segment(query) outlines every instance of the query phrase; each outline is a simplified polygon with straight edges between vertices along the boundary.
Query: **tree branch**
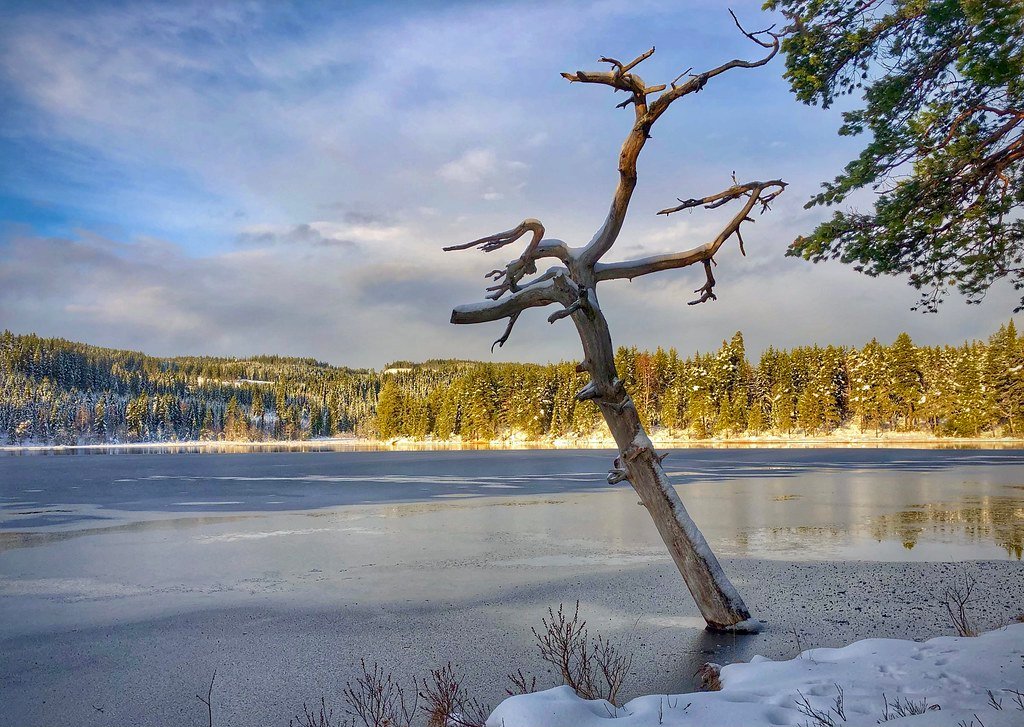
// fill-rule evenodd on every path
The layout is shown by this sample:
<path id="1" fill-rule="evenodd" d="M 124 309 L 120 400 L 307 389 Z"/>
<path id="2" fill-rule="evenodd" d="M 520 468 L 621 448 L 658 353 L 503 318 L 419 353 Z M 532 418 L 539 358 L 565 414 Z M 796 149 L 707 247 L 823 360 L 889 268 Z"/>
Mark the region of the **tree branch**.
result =
<path id="1" fill-rule="evenodd" d="M 735 232 L 742 252 L 743 242 L 739 228 L 757 202 L 763 209 L 786 187 L 782 180 L 736 184 L 718 194 L 699 199 L 681 200 L 679 206 L 660 211 L 662 215 L 702 205 L 712 209 L 746 196 L 743 208 L 712 242 L 685 252 L 611 264 L 599 262 L 618 238 L 637 179 L 637 161 L 655 122 L 676 99 L 701 90 L 708 80 L 734 68 L 755 68 L 767 64 L 779 51 L 781 34 L 769 29 L 747 32 L 733 14 L 733 19 L 742 34 L 769 53 L 754 61 L 733 60 L 700 74 L 690 74 L 687 82 L 676 84 L 689 70 L 683 72 L 668 85 L 649 86 L 632 70 L 655 53 L 653 47 L 626 64 L 612 57 L 600 57 L 599 62 L 610 64 L 612 70 L 565 73 L 561 75 L 571 82 L 606 85 L 631 95 L 620 107 L 634 105 L 635 121 L 621 148 L 618 165 L 619 179 L 607 217 L 590 241 L 581 248 L 570 248 L 560 240 L 543 239 L 544 227 L 539 220 L 528 218 L 512 229 L 465 243 L 443 248 L 448 251 L 476 248 L 488 253 L 498 250 L 532 233 L 529 243 L 520 257 L 486 274 L 493 284 L 486 288 L 488 301 L 454 308 L 450 322 L 464 324 L 509 319 L 504 334 L 491 346 L 502 346 L 508 339 L 523 309 L 561 303 L 563 307 L 549 318 L 551 322 L 579 313 L 592 314 L 588 307 L 594 286 L 601 280 L 631 278 L 649 273 L 704 262 L 707 280 L 696 303 L 714 299 L 714 279 L 710 271 L 714 256 L 725 241 Z M 550 256 L 564 263 L 521 285 L 523 277 L 537 273 L 536 260 Z M 653 104 L 647 104 L 650 94 L 659 94 Z"/>
<path id="2" fill-rule="evenodd" d="M 658 214 L 665 214 L 702 205 L 720 206 L 725 203 L 746 196 L 746 202 L 712 241 L 686 251 L 608 264 L 599 263 L 594 267 L 595 281 L 629 279 L 663 270 L 676 269 L 703 262 L 708 280 L 706 284 L 694 292 L 701 293 L 701 298 L 693 303 L 716 299 L 712 291 L 715 281 L 709 269 L 714 256 L 725 242 L 734 234 L 739 238 L 741 224 L 752 221 L 748 214 L 760 203 L 763 213 L 769 202 L 777 197 L 787 186 L 782 180 L 772 180 L 767 182 L 752 182 L 735 185 L 722 192 L 703 198 L 683 201 L 679 206 L 664 210 Z"/>
<path id="3" fill-rule="evenodd" d="M 551 314 L 548 318 L 548 323 L 553 323 L 564 318 L 566 318 L 577 312 L 581 311 L 588 317 L 592 317 L 593 309 L 591 305 L 588 289 L 582 284 L 577 284 L 577 290 L 576 299 L 564 308 Z"/>
<path id="4" fill-rule="evenodd" d="M 706 277 L 706 281 L 704 285 L 693 291 L 700 294 L 700 298 L 688 302 L 688 305 L 694 305 L 706 302 L 709 300 L 717 300 L 717 296 L 714 294 L 713 289 L 716 282 L 712 272 L 711 266 L 712 260 L 710 258 L 703 260 Z"/>
<path id="5" fill-rule="evenodd" d="M 557 276 L 538 285 L 527 287 L 512 295 L 498 300 L 457 306 L 453 310 L 451 317 L 451 324 L 473 324 L 499 320 L 532 307 L 541 307 L 561 302 L 565 305 L 572 303 L 575 298 L 575 289 L 567 284 L 562 276 Z M 567 287 L 572 297 L 567 297 L 564 292 Z"/>
<path id="6" fill-rule="evenodd" d="M 774 26 L 761 31 L 748 32 L 740 24 L 734 13 L 730 10 L 730 14 L 742 34 L 753 42 L 769 51 L 765 56 L 752 61 L 734 59 L 700 74 L 692 74 L 687 82 L 678 86 L 673 82 L 672 87 L 664 92 L 651 104 L 650 113 L 654 120 L 661 116 L 671 103 L 688 94 L 700 91 L 710 79 L 736 68 L 752 69 L 765 65 L 773 59 L 780 49 L 783 33 L 774 31 Z"/>
<path id="7" fill-rule="evenodd" d="M 492 252 L 513 243 L 528 232 L 533 232 L 530 242 L 520 257 L 508 263 L 504 269 L 495 269 L 483 276 L 497 283 L 485 289 L 491 292 L 486 296 L 494 301 L 499 298 L 506 292 L 515 292 L 520 289 L 518 282 L 525 276 L 536 272 L 536 261 L 543 258 L 558 258 L 567 264 L 571 258 L 571 253 L 568 247 L 562 240 L 552 239 L 542 239 L 544 232 L 544 226 L 539 220 L 528 218 L 514 228 L 466 243 L 445 247 L 443 251 L 465 250 L 474 247 L 485 252 Z"/>
<path id="8" fill-rule="evenodd" d="M 467 249 L 475 246 L 485 252 L 491 252 L 514 242 L 520 238 L 528 232 L 532 232 L 533 236 L 527 250 L 534 248 L 540 243 L 544 233 L 544 226 L 539 220 L 532 218 L 527 218 L 516 227 L 506 231 L 468 242 L 443 248 L 444 252 Z"/>
<path id="9" fill-rule="evenodd" d="M 493 291 L 484 297 L 493 300 L 497 300 L 506 292 L 518 292 L 530 287 L 552 279 L 559 274 L 568 274 L 567 268 L 560 266 L 553 266 L 544 273 L 536 277 L 521 285 L 515 285 L 514 290 L 510 278 L 507 271 L 496 270 L 487 275 L 494 277 L 496 281 L 501 275 L 505 275 L 505 279 L 495 285 L 486 288 L 487 291 Z M 516 262 L 515 261 L 509 264 L 510 269 Z"/>
<path id="10" fill-rule="evenodd" d="M 522 311 L 512 314 L 509 318 L 507 326 L 502 336 L 493 342 L 490 350 L 493 354 L 494 346 L 502 347 L 509 337 L 515 324 L 517 321 Z"/>
<path id="11" fill-rule="evenodd" d="M 774 26 L 761 31 L 747 32 L 731 12 L 734 21 L 742 34 L 760 47 L 769 50 L 763 57 L 751 61 L 735 59 L 703 73 L 691 74 L 689 80 L 679 86 L 675 84 L 686 73 L 678 75 L 667 90 L 664 84 L 650 88 L 635 74 L 625 72 L 652 55 L 654 48 L 625 65 L 611 58 L 600 59 L 613 65 L 613 71 L 580 71 L 562 74 L 568 81 L 603 84 L 632 93 L 631 98 L 619 106 L 634 104 L 636 120 L 621 148 L 619 159 L 619 179 L 608 214 L 603 224 L 588 244 L 577 254 L 582 268 L 593 267 L 611 248 L 620 232 L 637 179 L 637 161 L 654 124 L 673 102 L 686 95 L 700 91 L 708 80 L 735 68 L 755 68 L 767 64 L 779 51 L 782 34 L 774 31 Z M 648 106 L 647 95 L 659 91 L 659 96 Z"/>
<path id="12" fill-rule="evenodd" d="M 660 210 L 657 215 L 665 215 L 703 205 L 707 209 L 714 209 L 720 207 L 737 198 L 758 190 L 758 194 L 768 187 L 776 186 L 779 188 L 775 192 L 760 198 L 762 205 L 770 204 L 783 190 L 787 184 L 781 180 L 774 180 L 767 182 L 750 182 L 742 184 L 736 184 L 721 192 L 698 199 L 678 199 L 680 205 Z M 763 205 L 762 211 L 766 210 Z"/>
<path id="13" fill-rule="evenodd" d="M 598 62 L 612 64 L 613 70 L 609 71 L 577 71 L 573 73 L 561 73 L 562 77 L 572 82 L 593 83 L 611 86 L 616 90 L 626 91 L 642 98 L 653 91 L 647 89 L 642 79 L 629 71 L 654 54 L 656 48 L 652 47 L 629 63 L 623 64 L 614 58 L 604 57 L 599 58 Z M 623 107 L 629 103 L 625 102 L 619 106 Z"/>

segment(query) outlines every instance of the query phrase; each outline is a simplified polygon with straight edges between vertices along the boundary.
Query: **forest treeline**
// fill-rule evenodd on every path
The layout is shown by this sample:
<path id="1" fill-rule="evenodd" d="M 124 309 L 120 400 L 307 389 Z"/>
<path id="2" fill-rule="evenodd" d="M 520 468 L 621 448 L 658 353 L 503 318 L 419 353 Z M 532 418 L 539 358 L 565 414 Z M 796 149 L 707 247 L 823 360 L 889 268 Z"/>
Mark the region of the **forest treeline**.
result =
<path id="1" fill-rule="evenodd" d="M 60 444 L 151 441 L 302 439 L 348 433 L 385 439 L 404 437 L 484 440 L 517 435 L 532 438 L 584 436 L 604 430 L 596 404 L 574 398 L 588 381 L 572 362 L 546 365 L 435 360 L 422 363 L 396 362 L 380 371 L 339 367 L 311 359 L 263 356 L 240 359 L 212 357 L 156 358 L 140 353 L 4 331 L 0 338 L 0 438 L 10 444 Z M 918 346 L 904 333 L 888 346 L 873 340 L 862 347 L 806 346 L 787 350 L 768 348 L 754 365 L 746 356 L 741 332 L 713 352 L 682 357 L 675 350 L 619 348 L 616 366 L 645 424 L 697 438 L 771 434 L 819 436 L 850 426 L 864 432 L 922 431 L 944 436 L 1020 436 L 1024 427 L 1024 343 L 1011 320 L 986 340 L 939 347 Z"/>

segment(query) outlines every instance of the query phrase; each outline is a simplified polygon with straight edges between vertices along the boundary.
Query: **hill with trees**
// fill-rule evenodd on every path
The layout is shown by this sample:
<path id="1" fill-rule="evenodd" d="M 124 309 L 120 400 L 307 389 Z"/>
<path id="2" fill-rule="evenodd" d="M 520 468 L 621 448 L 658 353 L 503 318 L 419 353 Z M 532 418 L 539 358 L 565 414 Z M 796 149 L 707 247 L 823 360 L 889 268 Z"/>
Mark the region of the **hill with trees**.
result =
<path id="1" fill-rule="evenodd" d="M 4 331 L 0 336 L 0 441 L 9 444 L 72 444 L 209 440 L 292 440 L 348 434 L 365 437 L 488 440 L 514 435 L 534 439 L 586 436 L 604 429 L 594 402 L 574 399 L 587 380 L 572 361 L 546 365 L 445 360 L 393 362 L 378 371 L 334 366 L 312 359 L 261 355 L 242 359 L 214 357 L 157 358 L 140 353 Z M 867 432 L 918 431 L 947 437 L 1020 436 L 1024 430 L 1024 342 L 1011 320 L 988 339 L 951 346 L 918 346 L 904 333 L 888 346 L 873 340 L 860 348 L 812 345 L 787 350 L 769 347 L 754 364 L 748 358 L 739 332 L 716 351 L 684 357 L 674 350 L 618 348 L 615 364 L 646 426 L 686 437 L 743 437 L 769 434 L 823 436 L 845 427 Z"/>

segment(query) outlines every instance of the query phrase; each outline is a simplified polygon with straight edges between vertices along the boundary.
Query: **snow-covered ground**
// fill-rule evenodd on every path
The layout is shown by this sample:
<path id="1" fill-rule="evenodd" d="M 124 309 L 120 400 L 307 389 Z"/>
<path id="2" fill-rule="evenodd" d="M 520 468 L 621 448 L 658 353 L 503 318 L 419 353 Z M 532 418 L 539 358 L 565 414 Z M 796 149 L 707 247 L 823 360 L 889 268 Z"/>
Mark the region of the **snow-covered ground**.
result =
<path id="1" fill-rule="evenodd" d="M 505 699 L 487 720 L 488 727 L 657 727 L 663 725 L 722 727 L 756 727 L 765 725 L 864 726 L 880 723 L 896 726 L 993 727 L 1024 727 L 1024 624 L 1015 624 L 971 638 L 941 637 L 922 642 L 888 639 L 866 639 L 839 649 L 809 649 L 792 660 L 775 662 L 762 657 L 721 668 L 721 691 L 639 697 L 616 709 L 605 700 L 584 701 L 567 686 Z M 836 704 L 841 691 L 841 708 Z"/>

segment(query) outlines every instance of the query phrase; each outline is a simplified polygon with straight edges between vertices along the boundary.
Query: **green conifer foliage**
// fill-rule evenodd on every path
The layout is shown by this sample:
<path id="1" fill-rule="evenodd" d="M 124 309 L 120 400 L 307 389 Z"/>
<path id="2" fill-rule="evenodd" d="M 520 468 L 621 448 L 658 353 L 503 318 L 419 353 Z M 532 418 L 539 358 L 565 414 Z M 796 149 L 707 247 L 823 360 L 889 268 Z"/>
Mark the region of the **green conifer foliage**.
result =
<path id="1" fill-rule="evenodd" d="M 334 368 L 313 360 L 272 357 L 155 359 L 141 354 L 5 332 L 0 338 L 0 442 L 69 443 L 212 439 L 302 438 L 348 432 L 365 436 L 487 439 L 516 436 L 529 438 L 587 436 L 599 429 L 599 413 L 592 402 L 574 400 L 587 378 L 571 364 L 485 364 L 462 361 L 395 362 L 381 372 Z M 1024 435 L 1024 344 L 1011 320 L 985 341 L 958 347 L 918 346 L 905 333 L 888 346 L 874 340 L 860 349 L 813 346 L 784 351 L 768 347 L 754 368 L 746 358 L 741 335 L 734 336 L 714 353 L 682 357 L 674 350 L 620 349 L 616 356 L 642 395 L 652 429 L 697 437 L 778 434 L 820 436 L 851 424 L 874 433 L 908 430 L 960 436 Z"/>
<path id="2" fill-rule="evenodd" d="M 993 282 L 1006 277 L 1018 291 L 1024 288 L 1024 117 L 1024 4 L 1018 0 L 900 0 L 855 2 L 851 0 L 768 0 L 764 6 L 787 13 L 792 31 L 783 43 L 787 79 L 799 100 L 826 108 L 842 96 L 853 95 L 839 134 L 866 139 L 862 152 L 807 205 L 843 206 L 809 234 L 794 240 L 790 253 L 816 262 L 834 257 L 870 275 L 907 274 L 911 285 L 923 291 L 921 304 L 932 310 L 953 285 L 972 302 L 979 302 Z M 868 209 L 851 208 L 850 197 L 870 189 Z"/>

